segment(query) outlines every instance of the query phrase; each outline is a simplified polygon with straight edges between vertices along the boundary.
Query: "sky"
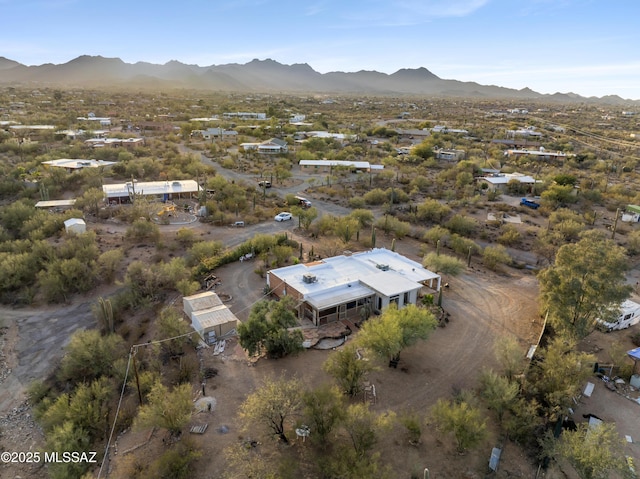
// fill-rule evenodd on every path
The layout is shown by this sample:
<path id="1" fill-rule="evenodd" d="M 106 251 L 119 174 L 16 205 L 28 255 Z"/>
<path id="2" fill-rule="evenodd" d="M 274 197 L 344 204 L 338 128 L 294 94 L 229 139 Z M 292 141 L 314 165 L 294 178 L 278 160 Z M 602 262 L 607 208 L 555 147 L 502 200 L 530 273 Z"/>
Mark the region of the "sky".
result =
<path id="1" fill-rule="evenodd" d="M 146 0 L 95 2 L 84 0 L 0 0 L 0 55 L 27 65 L 67 62 L 81 55 L 117 57 L 128 63 L 142 61 L 162 64 L 172 60 L 204 66 L 272 59 L 284 64 L 307 63 L 317 72 L 373 70 L 390 74 L 402 68 L 426 68 L 439 77 L 519 89 L 527 87 L 540 93 L 571 92 L 586 96 L 618 95 L 627 99 L 640 100 L 640 0 L 306 0 L 302 2 L 287 0 Z"/>

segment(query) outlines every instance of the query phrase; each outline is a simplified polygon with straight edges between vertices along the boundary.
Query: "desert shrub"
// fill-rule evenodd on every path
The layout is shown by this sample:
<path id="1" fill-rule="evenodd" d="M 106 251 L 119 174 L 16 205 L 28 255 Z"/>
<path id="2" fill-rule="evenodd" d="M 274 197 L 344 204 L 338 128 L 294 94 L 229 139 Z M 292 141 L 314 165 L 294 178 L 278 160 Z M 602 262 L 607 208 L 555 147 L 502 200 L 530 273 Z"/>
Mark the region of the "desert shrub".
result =
<path id="1" fill-rule="evenodd" d="M 408 235 L 411 229 L 410 224 L 402 221 L 395 217 L 389 215 L 385 215 L 384 217 L 377 220 L 375 224 L 376 227 L 381 229 L 388 234 L 393 232 L 394 236 L 398 238 L 402 238 Z"/>
<path id="2" fill-rule="evenodd" d="M 471 236 L 476 230 L 478 226 L 478 222 L 473 218 L 465 216 L 460 214 L 456 214 L 449 220 L 444 225 L 452 232 L 464 236 Z"/>
<path id="3" fill-rule="evenodd" d="M 488 268 L 492 270 L 496 270 L 500 265 L 505 264 L 510 264 L 512 260 L 505 247 L 501 245 L 494 246 L 488 246 L 484 249 L 483 254 L 483 264 Z"/>
<path id="4" fill-rule="evenodd" d="M 423 221 L 438 223 L 440 222 L 451 213 L 451 208 L 448 206 L 441 203 L 434 199 L 427 199 L 417 207 L 417 217 Z"/>
<path id="5" fill-rule="evenodd" d="M 366 204 L 373 205 L 381 205 L 387 201 L 387 194 L 383 189 L 376 188 L 366 193 L 363 198 Z"/>
<path id="6" fill-rule="evenodd" d="M 442 226 L 436 225 L 424 233 L 422 240 L 436 246 L 438 241 L 441 241 L 441 244 L 446 242 L 450 234 L 450 231 Z"/>
<path id="7" fill-rule="evenodd" d="M 477 254 L 482 249 L 472 240 L 464 237 L 457 234 L 453 234 L 449 239 L 448 243 L 451 248 L 457 253 L 461 255 L 468 255 L 470 250 L 472 254 Z"/>
<path id="8" fill-rule="evenodd" d="M 355 197 L 351 197 L 348 201 L 349 206 L 352 208 L 363 208 L 366 204 L 366 203 L 365 199 L 359 196 L 353 196 Z"/>
<path id="9" fill-rule="evenodd" d="M 507 224 L 501 228 L 502 231 L 500 235 L 496 240 L 501 244 L 510 246 L 517 243 L 521 239 L 521 235 L 515 226 Z"/>
<path id="10" fill-rule="evenodd" d="M 159 227 L 154 223 L 145 219 L 137 219 L 132 224 L 125 232 L 125 238 L 129 240 L 137 242 L 150 241 L 154 243 L 158 242 L 160 235 Z"/>

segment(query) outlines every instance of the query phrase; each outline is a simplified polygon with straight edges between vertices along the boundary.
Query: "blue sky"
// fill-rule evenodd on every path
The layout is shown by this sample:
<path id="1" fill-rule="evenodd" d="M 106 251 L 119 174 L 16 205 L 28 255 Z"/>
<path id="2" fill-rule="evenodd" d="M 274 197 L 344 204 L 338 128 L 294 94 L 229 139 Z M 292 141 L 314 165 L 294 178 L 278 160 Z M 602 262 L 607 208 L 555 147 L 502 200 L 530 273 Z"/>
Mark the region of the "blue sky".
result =
<path id="1" fill-rule="evenodd" d="M 286 0 L 184 0 L 179 2 L 142 0 L 98 2 L 83 0 L 0 0 L 0 55 L 25 64 L 64 63 L 84 54 L 120 58 L 129 63 L 140 61 L 163 63 L 172 60 L 205 66 L 270 58 L 284 64 L 307 63 L 318 72 L 371 70 L 392 73 L 401 68 L 425 67 L 440 77 L 520 89 L 526 87 L 542 93 L 574 92 L 585 96 L 615 94 L 640 101 L 640 2 L 635 0 L 307 0 L 303 2 Z"/>

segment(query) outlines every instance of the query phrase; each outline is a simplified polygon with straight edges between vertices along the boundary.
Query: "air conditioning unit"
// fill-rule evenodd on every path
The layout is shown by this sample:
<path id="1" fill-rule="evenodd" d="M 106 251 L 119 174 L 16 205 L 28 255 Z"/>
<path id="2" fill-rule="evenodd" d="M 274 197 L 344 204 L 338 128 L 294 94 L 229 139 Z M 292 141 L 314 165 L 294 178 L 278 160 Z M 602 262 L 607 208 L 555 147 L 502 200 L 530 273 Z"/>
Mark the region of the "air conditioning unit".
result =
<path id="1" fill-rule="evenodd" d="M 390 268 L 388 264 L 377 264 L 376 267 L 381 270 L 384 271 L 388 271 Z"/>
<path id="2" fill-rule="evenodd" d="M 303 282 L 309 284 L 317 282 L 317 278 L 315 274 L 310 273 L 307 273 L 303 274 Z"/>

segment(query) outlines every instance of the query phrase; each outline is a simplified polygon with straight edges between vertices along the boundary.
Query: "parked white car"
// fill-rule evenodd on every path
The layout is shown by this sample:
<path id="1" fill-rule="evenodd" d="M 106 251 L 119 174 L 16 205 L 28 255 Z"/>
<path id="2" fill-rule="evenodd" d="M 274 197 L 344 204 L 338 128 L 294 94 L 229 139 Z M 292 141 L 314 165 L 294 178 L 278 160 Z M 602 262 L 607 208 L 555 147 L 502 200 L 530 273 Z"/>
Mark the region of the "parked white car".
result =
<path id="1" fill-rule="evenodd" d="M 288 212 L 282 212 L 275 216 L 274 220 L 278 222 L 286 221 L 288 220 L 292 220 L 292 214 Z"/>

